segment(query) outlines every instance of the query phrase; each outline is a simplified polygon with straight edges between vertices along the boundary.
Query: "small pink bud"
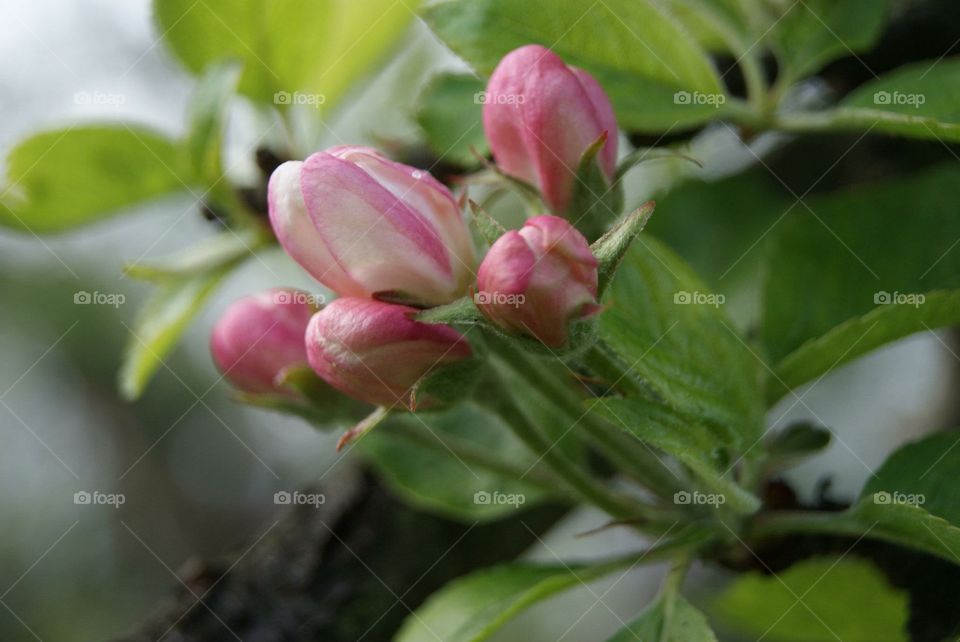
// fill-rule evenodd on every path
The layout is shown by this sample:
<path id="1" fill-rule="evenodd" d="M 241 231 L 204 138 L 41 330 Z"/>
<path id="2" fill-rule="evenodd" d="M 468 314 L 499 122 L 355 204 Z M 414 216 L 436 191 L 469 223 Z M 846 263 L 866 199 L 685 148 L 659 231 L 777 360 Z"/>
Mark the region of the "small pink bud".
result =
<path id="1" fill-rule="evenodd" d="M 393 293 L 429 305 L 448 303 L 465 294 L 472 280 L 475 260 L 471 238 L 457 204 L 448 189 L 425 171 L 389 160 L 370 147 L 341 146 L 311 155 L 304 161 L 287 161 L 274 172 L 269 183 L 269 210 L 272 226 L 282 246 L 309 274 L 341 296 L 369 297 L 377 293 Z"/>
<path id="2" fill-rule="evenodd" d="M 537 186 L 553 213 L 564 213 L 569 205 L 581 156 L 605 131 L 608 137 L 597 157 L 600 167 L 610 180 L 614 176 L 617 152 L 617 123 L 610 101 L 597 81 L 584 70 L 567 66 L 559 56 L 540 45 L 528 45 L 510 52 L 500 62 L 489 80 L 483 108 L 483 125 L 495 160 L 504 172 Z"/>
<path id="3" fill-rule="evenodd" d="M 419 323 L 410 318 L 417 310 L 409 307 L 367 299 L 347 297 L 335 300 L 311 319 L 306 334 L 307 353 L 310 365 L 327 383 L 358 400 L 386 407 L 402 406 L 413 409 L 412 389 L 418 381 L 435 368 L 468 358 L 472 355 L 471 346 L 461 334 L 449 326 Z"/>
<path id="4" fill-rule="evenodd" d="M 246 392 L 290 394 L 279 386 L 279 378 L 288 368 L 307 365 L 304 335 L 308 322 L 318 308 L 313 302 L 315 296 L 300 290 L 278 288 L 240 299 L 231 304 L 214 326 L 210 342 L 213 359 L 218 368 L 233 385 Z"/>
<path id="5" fill-rule="evenodd" d="M 482 313 L 494 323 L 510 332 L 531 336 L 549 347 L 561 347 L 566 343 L 569 322 L 597 313 L 598 263 L 583 235 L 563 218 L 545 215 L 528 219 L 522 229 L 507 232 L 494 243 L 481 264 L 478 275 L 478 291 L 474 298 Z"/>

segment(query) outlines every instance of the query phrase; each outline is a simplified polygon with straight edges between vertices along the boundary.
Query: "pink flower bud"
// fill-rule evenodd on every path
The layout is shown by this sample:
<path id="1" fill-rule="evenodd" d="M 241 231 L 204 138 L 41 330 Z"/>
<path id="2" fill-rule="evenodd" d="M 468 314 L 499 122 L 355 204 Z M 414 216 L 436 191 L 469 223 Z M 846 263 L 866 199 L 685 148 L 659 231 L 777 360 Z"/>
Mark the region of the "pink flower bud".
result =
<path id="1" fill-rule="evenodd" d="M 304 335 L 308 322 L 318 308 L 313 302 L 313 295 L 299 290 L 278 288 L 240 299 L 231 304 L 215 325 L 210 342 L 213 359 L 218 368 L 233 385 L 248 393 L 289 393 L 278 386 L 278 377 L 291 367 L 308 365 L 304 339 Z"/>
<path id="2" fill-rule="evenodd" d="M 596 313 L 601 308 L 597 305 L 598 263 L 583 235 L 564 219 L 546 215 L 529 218 L 522 229 L 507 232 L 493 244 L 480 266 L 475 301 L 484 315 L 497 325 L 511 332 L 531 336 L 549 347 L 561 347 L 566 343 L 569 322 Z"/>
<path id="3" fill-rule="evenodd" d="M 290 161 L 277 168 L 269 182 L 269 210 L 272 227 L 285 250 L 315 278 L 341 296 L 369 297 L 377 293 L 394 293 L 428 305 L 447 303 L 465 294 L 473 278 L 474 254 L 470 235 L 451 192 L 427 172 L 389 160 L 370 147 L 341 146 L 311 155 L 304 162 Z"/>
<path id="4" fill-rule="evenodd" d="M 470 345 L 460 333 L 448 326 L 419 323 L 410 317 L 418 311 L 413 308 L 367 299 L 348 297 L 335 300 L 311 319 L 306 334 L 307 353 L 310 365 L 327 383 L 356 399 L 385 407 L 404 406 L 412 409 L 411 391 L 414 385 L 429 372 L 438 367 L 469 358 L 473 354 Z"/>
<path id="5" fill-rule="evenodd" d="M 601 168 L 609 179 L 614 176 L 617 151 L 617 125 L 613 109 L 604 91 L 591 75 L 580 69 L 567 66 L 559 56 L 540 45 L 528 45 L 510 52 L 500 62 L 489 80 L 483 108 L 483 124 L 495 161 L 504 172 L 537 186 L 553 213 L 564 213 L 569 205 L 581 156 L 605 131 L 609 135 L 597 158 Z"/>

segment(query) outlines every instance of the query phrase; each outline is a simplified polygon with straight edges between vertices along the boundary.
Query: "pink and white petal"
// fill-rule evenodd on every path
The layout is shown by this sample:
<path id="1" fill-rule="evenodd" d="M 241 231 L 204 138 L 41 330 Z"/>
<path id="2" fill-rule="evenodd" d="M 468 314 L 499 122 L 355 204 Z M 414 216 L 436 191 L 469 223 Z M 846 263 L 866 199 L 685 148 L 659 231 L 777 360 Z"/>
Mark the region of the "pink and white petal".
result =
<path id="1" fill-rule="evenodd" d="M 348 159 L 360 166 L 375 180 L 427 221 L 451 256 L 451 264 L 454 271 L 461 275 L 461 280 L 472 281 L 475 256 L 470 234 L 458 205 L 447 187 L 438 181 L 427 171 L 388 159 L 371 149 L 351 153 Z"/>
<path id="2" fill-rule="evenodd" d="M 519 231 L 511 230 L 502 235 L 490 248 L 479 269 L 477 281 L 479 290 L 483 292 L 505 294 L 517 294 L 525 291 L 533 275 L 538 257 L 531 248 L 527 240 Z"/>
<path id="3" fill-rule="evenodd" d="M 271 176 L 268 186 L 268 206 L 270 222 L 278 241 L 287 253 L 313 277 L 338 294 L 345 296 L 367 294 L 362 285 L 350 277 L 336 261 L 308 214 L 302 193 L 300 176 L 303 165 L 302 161 L 288 161 L 279 166 Z"/>
<path id="4" fill-rule="evenodd" d="M 594 109 L 594 114 L 599 126 L 600 130 L 608 132 L 608 139 L 598 155 L 601 167 L 609 179 L 615 174 L 618 143 L 618 125 L 613 107 L 606 93 L 597 81 L 587 71 L 574 67 L 570 68 L 578 78 Z"/>
<path id="5" fill-rule="evenodd" d="M 388 291 L 403 291 L 423 299 L 427 304 L 448 302 L 455 287 L 451 263 L 445 247 L 424 219 L 354 163 L 321 152 L 311 156 L 305 161 L 301 175 L 301 184 L 308 213 L 319 234 L 338 263 L 369 292 Z"/>
<path id="6" fill-rule="evenodd" d="M 583 235 L 572 225 L 567 220 L 557 216 L 541 215 L 527 220 L 521 234 L 527 237 L 530 244 L 537 242 L 540 253 L 557 253 L 567 258 L 572 262 L 581 264 L 586 268 L 595 270 L 598 262 L 592 253 L 589 243 Z M 539 232 L 536 236 L 534 230 Z"/>
<path id="7" fill-rule="evenodd" d="M 528 73 L 525 79 L 528 94 L 534 97 L 521 104 L 522 134 L 538 174 L 543 197 L 554 212 L 561 213 L 568 207 L 580 159 L 583 153 L 603 132 L 594 114 L 594 108 L 580 81 L 558 56 L 552 53 L 543 57 Z"/>
<path id="8" fill-rule="evenodd" d="M 554 55 L 541 45 L 527 45 L 508 53 L 500 62 L 494 71 L 487 86 L 487 101 L 483 107 L 483 126 L 495 160 L 502 170 L 511 175 L 535 185 L 539 185 L 539 176 L 522 133 L 521 103 L 525 103 L 536 98 L 526 94 L 526 74 L 544 55 Z"/>

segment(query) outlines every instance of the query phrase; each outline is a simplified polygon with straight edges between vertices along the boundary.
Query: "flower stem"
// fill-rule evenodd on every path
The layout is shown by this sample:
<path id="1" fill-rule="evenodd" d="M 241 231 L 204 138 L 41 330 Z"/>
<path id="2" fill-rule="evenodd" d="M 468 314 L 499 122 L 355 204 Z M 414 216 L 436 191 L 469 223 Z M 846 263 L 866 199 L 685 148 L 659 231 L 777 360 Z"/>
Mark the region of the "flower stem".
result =
<path id="1" fill-rule="evenodd" d="M 452 453 L 467 465 L 487 470 L 514 479 L 521 479 L 525 482 L 551 492 L 557 492 L 558 481 L 552 470 L 538 467 L 530 469 L 524 466 L 513 464 L 494 454 L 458 438 L 441 437 L 419 429 L 418 427 L 397 422 L 390 431 L 407 440 L 446 454 Z"/>
<path id="2" fill-rule="evenodd" d="M 532 356 L 507 349 L 499 353 L 508 365 L 551 400 L 590 435 L 593 445 L 598 449 L 621 471 L 642 485 L 664 496 L 668 496 L 683 487 L 680 481 L 656 456 L 637 439 L 597 415 L 581 404 L 581 398 L 557 372 L 559 368 L 569 369 L 558 357 L 553 368 Z"/>
<path id="3" fill-rule="evenodd" d="M 542 434 L 517 405 L 510 392 L 504 386 L 494 394 L 484 395 L 480 400 L 505 421 L 517 436 L 534 454 L 542 459 L 557 475 L 563 486 L 580 499 L 603 510 L 616 519 L 621 520 L 633 520 L 645 513 L 644 506 L 614 492 L 596 480 L 578 465 L 569 459 L 558 447 Z"/>

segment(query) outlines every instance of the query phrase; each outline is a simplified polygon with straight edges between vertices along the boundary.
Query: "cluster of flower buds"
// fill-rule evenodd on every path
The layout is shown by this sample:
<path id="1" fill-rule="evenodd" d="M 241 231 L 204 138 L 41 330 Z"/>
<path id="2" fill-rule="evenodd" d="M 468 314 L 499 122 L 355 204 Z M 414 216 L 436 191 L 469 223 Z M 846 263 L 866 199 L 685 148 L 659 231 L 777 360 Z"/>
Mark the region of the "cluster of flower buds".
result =
<path id="1" fill-rule="evenodd" d="M 216 363 L 234 384 L 250 393 L 276 389 L 269 383 L 294 361 L 308 364 L 325 382 L 358 400 L 385 407 L 413 407 L 412 388 L 434 368 L 471 357 L 470 344 L 453 328 L 419 323 L 410 318 L 418 309 L 378 299 L 398 299 L 423 306 L 445 304 L 465 295 L 473 280 L 474 256 L 472 241 L 459 209 L 449 190 L 426 172 L 387 159 L 376 150 L 363 147 L 341 146 L 281 165 L 271 177 L 268 193 L 270 219 L 281 246 L 308 272 L 340 297 L 322 310 L 305 311 L 293 321 L 286 305 L 258 307 L 256 321 L 243 326 L 244 300 L 234 305 L 216 326 L 212 340 Z"/>
<path id="2" fill-rule="evenodd" d="M 427 172 L 390 160 L 369 147 L 339 146 L 278 167 L 268 182 L 269 220 L 282 247 L 302 268 L 339 297 L 324 307 L 314 306 L 309 294 L 296 290 L 274 290 L 234 302 L 217 324 L 210 341 L 215 362 L 227 378 L 240 389 L 254 394 L 292 394 L 284 385 L 284 374 L 307 365 L 326 383 L 354 399 L 386 408 L 414 408 L 416 387 L 428 374 L 474 357 L 468 340 L 451 326 L 414 320 L 420 310 L 454 302 L 474 290 L 474 301 L 486 319 L 506 333 L 528 337 L 554 349 L 568 344 L 570 323 L 598 312 L 598 264 L 584 236 L 564 218 L 550 215 L 533 216 L 521 229 L 507 232 L 493 243 L 477 272 L 473 240 L 453 194 Z M 595 80 L 584 71 L 567 66 L 551 51 L 531 44 L 507 55 L 489 80 L 488 95 L 523 95 L 521 101 L 488 100 L 482 118 L 496 161 L 503 171 L 538 186 L 551 210 L 562 213 L 568 206 L 580 158 L 591 144 L 609 134 L 596 160 L 606 174 L 612 177 L 616 151 L 616 124 L 610 103 Z"/>

